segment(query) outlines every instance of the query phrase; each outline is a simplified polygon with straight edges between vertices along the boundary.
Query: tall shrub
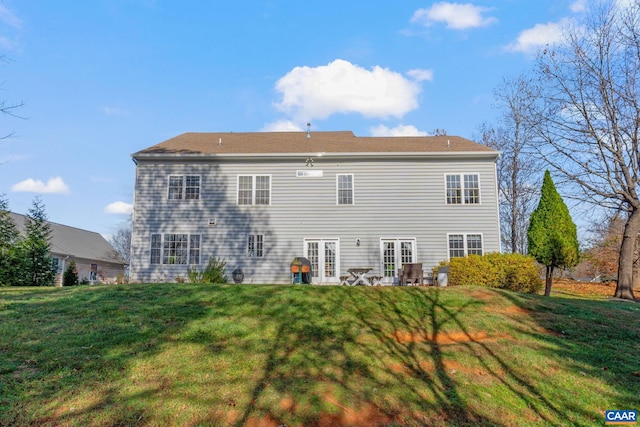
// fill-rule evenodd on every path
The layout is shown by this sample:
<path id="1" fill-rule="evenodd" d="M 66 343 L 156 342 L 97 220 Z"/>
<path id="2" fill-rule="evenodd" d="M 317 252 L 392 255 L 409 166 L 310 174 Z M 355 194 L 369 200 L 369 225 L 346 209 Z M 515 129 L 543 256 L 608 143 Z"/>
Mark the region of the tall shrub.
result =
<path id="1" fill-rule="evenodd" d="M 25 266 L 23 283 L 30 286 L 52 286 L 54 282 L 55 273 L 52 269 L 52 265 L 50 253 L 51 228 L 46 215 L 44 205 L 39 197 L 36 197 L 26 216 L 25 225 L 26 236 L 24 240 L 23 256 L 24 256 Z"/>
<path id="2" fill-rule="evenodd" d="M 529 293 L 538 293 L 542 285 L 534 258 L 516 253 L 508 254 L 490 253 L 482 256 L 476 255 L 451 259 L 449 265 L 449 283 L 453 285 L 472 285 L 489 287 Z"/>
<path id="3" fill-rule="evenodd" d="M 541 192 L 541 197 L 538 206 L 531 216 L 528 232 L 528 248 L 529 254 L 546 267 L 545 296 L 549 296 L 551 292 L 553 273 L 554 269 L 558 267 L 562 268 L 575 266 L 579 260 L 579 246 L 577 238 L 577 230 L 566 205 L 557 191 L 548 169 L 544 176 Z"/>
<path id="4" fill-rule="evenodd" d="M 79 282 L 78 274 L 76 268 L 76 264 L 74 260 L 71 260 L 67 266 L 63 274 L 63 286 L 78 286 Z"/>
<path id="5" fill-rule="evenodd" d="M 196 268 L 189 268 L 187 272 L 187 277 L 191 283 L 201 283 L 222 284 L 227 283 L 227 278 L 224 274 L 224 270 L 227 262 L 218 258 L 210 257 L 204 270 L 200 271 Z"/>
<path id="6" fill-rule="evenodd" d="M 9 206 L 8 201 L 4 195 L 0 195 L 0 286 L 4 286 L 14 284 L 15 280 L 16 268 L 15 257 L 16 259 L 16 246 L 19 240 L 19 233 L 15 224 L 12 220 L 9 213 Z"/>

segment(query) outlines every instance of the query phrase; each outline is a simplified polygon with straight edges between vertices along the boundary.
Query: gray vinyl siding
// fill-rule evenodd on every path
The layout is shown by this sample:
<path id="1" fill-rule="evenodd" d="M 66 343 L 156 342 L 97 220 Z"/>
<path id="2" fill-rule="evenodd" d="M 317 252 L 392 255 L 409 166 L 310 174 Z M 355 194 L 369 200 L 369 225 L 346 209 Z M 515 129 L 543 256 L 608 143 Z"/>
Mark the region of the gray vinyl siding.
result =
<path id="1" fill-rule="evenodd" d="M 339 239 L 339 273 L 345 272 L 347 268 L 364 265 L 374 267 L 374 272 L 380 272 L 380 238 L 416 238 L 416 259 L 427 269 L 448 258 L 448 234 L 482 234 L 484 253 L 500 251 L 494 158 L 465 155 L 460 158 L 378 159 L 372 160 L 316 157 L 312 168 L 305 166 L 305 159 L 265 160 L 184 161 L 178 157 L 175 162 L 139 160 L 136 173 L 134 219 L 132 242 L 131 281 L 176 281 L 176 277 L 186 277 L 187 265 L 150 265 L 150 236 L 154 233 L 201 234 L 201 267 L 211 255 L 226 260 L 229 279 L 234 268 L 242 268 L 246 283 L 290 283 L 289 264 L 294 257 L 303 255 L 305 238 Z M 481 203 L 477 205 L 446 205 L 445 175 L 449 173 L 475 173 L 479 174 Z M 257 205 L 237 205 L 237 175 L 269 175 L 271 179 L 271 204 L 267 206 Z M 167 175 L 201 175 L 200 200 L 167 200 Z M 354 205 L 338 205 L 336 198 L 336 174 L 353 174 Z M 249 258 L 245 255 L 247 234 L 264 234 L 264 258 Z M 296 178 L 296 170 L 323 170 L 323 178 Z M 216 226 L 209 225 L 209 218 L 216 220 Z"/>

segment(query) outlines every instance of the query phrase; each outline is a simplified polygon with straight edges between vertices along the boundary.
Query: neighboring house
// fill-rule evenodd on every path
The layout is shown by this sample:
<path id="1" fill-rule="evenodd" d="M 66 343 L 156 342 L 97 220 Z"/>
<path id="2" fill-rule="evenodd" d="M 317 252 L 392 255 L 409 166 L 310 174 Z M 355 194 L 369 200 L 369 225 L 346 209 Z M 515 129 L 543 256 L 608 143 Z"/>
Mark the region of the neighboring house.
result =
<path id="1" fill-rule="evenodd" d="M 337 283 L 349 268 L 365 266 L 382 276 L 385 283 L 392 283 L 402 263 L 421 262 L 426 270 L 451 257 L 500 251 L 496 169 L 497 151 L 463 138 L 452 136 L 416 137 L 356 137 L 351 131 L 342 132 L 186 133 L 133 154 L 136 170 L 130 277 L 133 282 L 172 281 L 186 277 L 188 268 L 203 269 L 210 256 L 226 260 L 228 278 L 237 267 L 244 272 L 244 283 L 291 283 L 290 264 L 294 257 L 303 256 L 312 262 L 314 283 Z"/>
<path id="2" fill-rule="evenodd" d="M 50 244 L 53 267 L 56 271 L 55 284 L 59 287 L 62 283 L 62 276 L 71 259 L 75 261 L 79 280 L 87 279 L 90 283 L 115 283 L 124 276 L 125 269 L 127 265 L 116 253 L 114 249 L 103 236 L 98 233 L 59 224 L 49 221 L 51 229 L 51 237 Z M 10 212 L 11 220 L 16 224 L 20 233 L 24 235 L 26 216 Z"/>

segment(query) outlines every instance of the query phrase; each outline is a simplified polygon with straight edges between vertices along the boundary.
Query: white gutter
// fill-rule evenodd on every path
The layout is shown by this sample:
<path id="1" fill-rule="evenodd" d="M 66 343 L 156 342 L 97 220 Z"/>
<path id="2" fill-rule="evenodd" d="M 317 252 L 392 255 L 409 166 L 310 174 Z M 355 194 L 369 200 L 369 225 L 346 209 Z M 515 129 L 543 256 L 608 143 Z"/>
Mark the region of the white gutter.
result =
<path id="1" fill-rule="evenodd" d="M 182 159 L 202 160 L 211 159 L 263 159 L 268 158 L 275 159 L 298 158 L 302 157 L 331 158 L 433 158 L 481 157 L 496 158 L 501 154 L 496 151 L 453 151 L 451 152 L 343 152 L 337 153 L 315 152 L 285 153 L 222 153 L 218 154 L 210 153 L 143 153 L 131 154 L 134 161 L 145 159 L 154 160 L 165 159 L 169 160 Z"/>

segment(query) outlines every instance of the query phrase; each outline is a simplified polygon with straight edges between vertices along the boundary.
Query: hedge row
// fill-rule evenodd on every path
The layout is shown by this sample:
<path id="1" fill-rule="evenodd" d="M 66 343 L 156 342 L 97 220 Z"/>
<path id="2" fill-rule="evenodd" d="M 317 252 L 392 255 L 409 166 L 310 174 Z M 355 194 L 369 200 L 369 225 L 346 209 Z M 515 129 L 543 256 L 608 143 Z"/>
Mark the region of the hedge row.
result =
<path id="1" fill-rule="evenodd" d="M 532 257 L 516 254 L 490 253 L 482 256 L 476 255 L 451 259 L 449 263 L 450 268 L 448 282 L 452 285 L 476 285 L 529 293 L 538 293 L 543 285 L 537 265 Z"/>

